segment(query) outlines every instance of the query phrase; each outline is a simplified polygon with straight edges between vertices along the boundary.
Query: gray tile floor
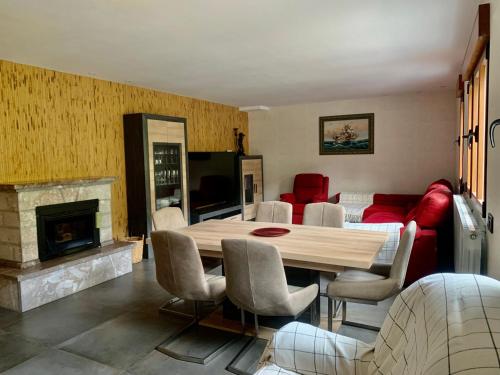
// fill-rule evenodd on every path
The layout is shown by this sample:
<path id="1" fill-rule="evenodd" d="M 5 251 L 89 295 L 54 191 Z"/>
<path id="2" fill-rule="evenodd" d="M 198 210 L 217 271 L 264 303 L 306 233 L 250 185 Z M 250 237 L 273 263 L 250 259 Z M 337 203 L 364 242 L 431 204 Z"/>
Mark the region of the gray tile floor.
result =
<path id="1" fill-rule="evenodd" d="M 176 374 L 226 374 L 225 368 L 243 346 L 244 341 L 238 341 L 229 349 L 206 366 L 179 361 L 156 351 L 155 347 L 186 322 L 179 319 L 158 313 L 158 308 L 168 299 L 168 295 L 155 281 L 153 261 L 145 261 L 134 266 L 134 272 L 22 314 L 0 309 L 0 370 L 1 374 L 70 375 L 88 374 L 105 375 L 117 374 L 136 375 Z M 371 307 L 349 306 L 349 319 L 370 316 L 372 320 L 366 323 L 381 324 L 389 303 L 377 307 Z M 375 336 L 372 332 L 342 327 L 340 333 L 373 342 Z"/>

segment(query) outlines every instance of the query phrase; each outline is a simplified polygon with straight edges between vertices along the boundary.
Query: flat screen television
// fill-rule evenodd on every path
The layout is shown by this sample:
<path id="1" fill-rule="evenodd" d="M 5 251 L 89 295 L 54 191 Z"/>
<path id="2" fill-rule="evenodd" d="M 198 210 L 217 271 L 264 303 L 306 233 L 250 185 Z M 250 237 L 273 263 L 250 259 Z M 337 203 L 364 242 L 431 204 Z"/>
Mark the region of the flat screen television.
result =
<path id="1" fill-rule="evenodd" d="M 214 211 L 221 208 L 240 205 L 241 203 L 239 176 L 239 159 L 235 152 L 188 152 L 189 168 L 189 179 L 190 205 L 191 211 L 205 212 Z"/>

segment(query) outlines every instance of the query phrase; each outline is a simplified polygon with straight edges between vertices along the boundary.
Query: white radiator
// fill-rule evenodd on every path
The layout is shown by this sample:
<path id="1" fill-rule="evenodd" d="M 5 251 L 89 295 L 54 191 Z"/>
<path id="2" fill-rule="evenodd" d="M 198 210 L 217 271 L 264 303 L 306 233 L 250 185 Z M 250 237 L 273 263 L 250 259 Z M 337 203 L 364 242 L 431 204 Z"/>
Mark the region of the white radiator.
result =
<path id="1" fill-rule="evenodd" d="M 479 274 L 481 270 L 481 260 L 482 242 L 484 234 L 483 230 L 479 225 L 472 213 L 465 199 L 462 195 L 454 195 L 454 258 L 455 272 L 460 273 L 470 273 Z"/>

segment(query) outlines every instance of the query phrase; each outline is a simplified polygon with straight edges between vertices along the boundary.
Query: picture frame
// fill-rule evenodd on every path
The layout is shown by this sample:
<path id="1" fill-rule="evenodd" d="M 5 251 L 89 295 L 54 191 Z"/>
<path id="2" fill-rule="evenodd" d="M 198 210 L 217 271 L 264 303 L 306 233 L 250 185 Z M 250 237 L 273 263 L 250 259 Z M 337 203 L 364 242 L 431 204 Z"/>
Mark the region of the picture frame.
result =
<path id="1" fill-rule="evenodd" d="M 361 114 L 356 114 L 329 116 L 325 116 L 319 117 L 319 155 L 339 155 L 362 154 L 374 154 L 374 113 L 363 113 Z"/>

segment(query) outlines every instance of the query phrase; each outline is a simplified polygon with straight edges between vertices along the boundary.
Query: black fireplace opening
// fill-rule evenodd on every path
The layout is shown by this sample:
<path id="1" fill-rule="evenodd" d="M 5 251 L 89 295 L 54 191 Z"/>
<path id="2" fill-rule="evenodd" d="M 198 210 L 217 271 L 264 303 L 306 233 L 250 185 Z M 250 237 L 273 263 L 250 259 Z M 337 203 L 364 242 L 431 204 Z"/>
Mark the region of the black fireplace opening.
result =
<path id="1" fill-rule="evenodd" d="M 89 200 L 36 207 L 37 230 L 39 259 L 43 261 L 100 246 L 100 241 L 99 230 L 96 226 L 96 214 L 98 210 L 99 200 Z"/>

